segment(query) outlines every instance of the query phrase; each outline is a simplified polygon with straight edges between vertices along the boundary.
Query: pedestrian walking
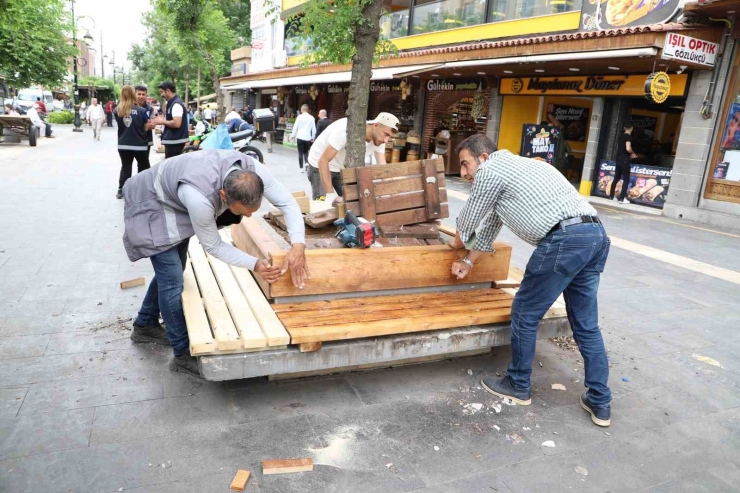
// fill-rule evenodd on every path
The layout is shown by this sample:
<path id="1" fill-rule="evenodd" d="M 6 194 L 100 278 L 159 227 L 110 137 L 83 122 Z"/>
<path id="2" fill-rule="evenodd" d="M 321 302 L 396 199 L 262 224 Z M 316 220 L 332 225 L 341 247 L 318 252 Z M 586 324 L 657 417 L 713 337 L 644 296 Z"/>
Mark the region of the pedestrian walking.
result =
<path id="1" fill-rule="evenodd" d="M 496 145 L 486 136 L 478 134 L 467 138 L 455 150 L 459 157 L 462 177 L 473 183 L 470 197 L 457 218 L 457 234 L 449 245 L 453 248 L 467 251 L 451 267 L 452 274 L 461 280 L 467 277 L 481 253 L 494 251 L 492 245 L 504 224 L 520 238 L 535 247 L 512 305 L 511 316 L 511 339 L 512 359 L 508 366 L 508 373 L 501 378 L 493 376 L 483 378 L 480 383 L 488 392 L 521 405 L 531 405 L 531 375 L 538 327 L 542 318 L 559 296 L 563 293 L 570 324 L 585 365 L 585 386 L 588 390 L 580 397 L 580 404 L 591 416 L 592 422 L 599 426 L 609 426 L 611 394 L 608 384 L 609 364 L 598 320 L 597 296 L 599 281 L 609 254 L 610 241 L 594 209 L 554 167 L 540 161 L 514 155 L 507 151 L 497 151 Z"/>
<path id="2" fill-rule="evenodd" d="M 108 128 L 113 126 L 113 116 L 114 104 L 113 100 L 109 100 L 105 105 L 105 109 L 107 124 Z"/>
<path id="3" fill-rule="evenodd" d="M 180 97 L 176 94 L 176 86 L 171 82 L 167 81 L 160 84 L 159 87 L 161 96 L 167 100 L 166 108 L 164 117 L 160 116 L 154 119 L 154 124 L 165 126 L 161 137 L 161 141 L 165 148 L 165 157 L 170 158 L 181 154 L 185 145 L 189 140 L 189 133 L 186 121 L 186 108 L 184 103 Z"/>
<path id="4" fill-rule="evenodd" d="M 315 138 L 317 139 L 321 134 L 331 123 L 327 116 L 327 113 L 325 109 L 321 109 L 318 114 L 319 119 L 316 125 L 316 133 Z"/>
<path id="5" fill-rule="evenodd" d="M 80 119 L 83 123 L 86 119 L 86 112 L 87 106 L 85 101 L 82 101 L 79 110 Z"/>
<path id="6" fill-rule="evenodd" d="M 303 104 L 301 108 L 301 113 L 296 119 L 293 125 L 293 129 L 291 134 L 291 138 L 296 139 L 298 151 L 299 169 L 299 173 L 305 173 L 304 162 L 308 165 L 308 156 L 311 145 L 314 140 L 316 132 L 316 127 L 314 118 L 309 114 L 309 108 L 307 104 Z"/>
<path id="7" fill-rule="evenodd" d="M 148 119 L 146 110 L 137 104 L 134 88 L 128 84 L 122 87 L 120 102 L 115 111 L 115 116 L 118 129 L 118 151 L 122 164 L 119 179 L 119 184 L 116 198 L 123 199 L 122 189 L 126 182 L 132 175 L 132 166 L 135 158 L 139 174 L 150 168 L 149 156 L 148 131 L 154 127 Z"/>
<path id="8" fill-rule="evenodd" d="M 210 124 L 212 124 L 212 111 L 210 107 L 206 106 L 203 112 L 203 115 L 206 121 Z"/>
<path id="9" fill-rule="evenodd" d="M 153 120 L 156 116 L 154 108 L 148 103 L 148 88 L 144 85 L 137 85 L 135 88 L 137 105 L 145 109 L 146 111 L 148 120 Z M 154 142 L 154 127 L 153 124 L 151 130 L 147 130 L 148 152 L 149 152 Z"/>
<path id="10" fill-rule="evenodd" d="M 609 197 L 612 201 L 615 197 L 615 192 L 618 180 L 622 179 L 622 185 L 618 200 L 619 203 L 629 204 L 629 202 L 626 198 L 630 182 L 631 164 L 631 160 L 637 157 L 633 150 L 632 143 L 632 133 L 634 129 L 634 124 L 629 120 L 623 127 L 624 131 L 619 137 L 616 158 L 615 176 L 612 182 Z"/>
<path id="11" fill-rule="evenodd" d="M 94 140 L 100 141 L 100 134 L 101 136 L 103 122 L 105 118 L 105 113 L 103 107 L 98 104 L 97 98 L 92 98 L 91 105 L 88 109 L 87 114 L 87 120 L 92 127 Z"/>

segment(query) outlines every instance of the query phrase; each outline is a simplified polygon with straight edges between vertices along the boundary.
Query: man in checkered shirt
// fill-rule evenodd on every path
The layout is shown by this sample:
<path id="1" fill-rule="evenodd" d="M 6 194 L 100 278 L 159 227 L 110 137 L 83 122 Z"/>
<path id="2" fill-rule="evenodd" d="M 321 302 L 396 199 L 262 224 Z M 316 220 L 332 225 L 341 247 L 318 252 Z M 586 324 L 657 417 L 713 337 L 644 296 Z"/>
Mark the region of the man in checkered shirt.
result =
<path id="1" fill-rule="evenodd" d="M 461 176 L 472 183 L 471 195 L 457 220 L 457 235 L 450 244 L 453 248 L 467 250 L 461 259 L 453 263 L 451 271 L 459 279 L 464 279 L 474 267 L 476 259 L 484 252 L 492 252 L 492 243 L 504 225 L 526 242 L 536 247 L 528 263 L 520 289 L 514 299 L 511 315 L 512 360 L 504 378 L 485 377 L 481 383 L 487 391 L 502 398 L 508 398 L 521 405 L 531 404 L 530 380 L 538 326 L 542 317 L 562 293 L 565 300 L 569 322 L 585 364 L 585 385 L 588 390 L 580 398 L 581 404 L 596 425 L 609 427 L 611 392 L 607 384 L 609 370 L 606 352 L 598 323 L 597 294 L 600 277 L 608 257 L 610 242 L 595 210 L 554 167 L 544 162 L 514 155 L 507 151 L 497 151 L 494 143 L 484 135 L 473 135 L 457 146 L 461 167 Z"/>

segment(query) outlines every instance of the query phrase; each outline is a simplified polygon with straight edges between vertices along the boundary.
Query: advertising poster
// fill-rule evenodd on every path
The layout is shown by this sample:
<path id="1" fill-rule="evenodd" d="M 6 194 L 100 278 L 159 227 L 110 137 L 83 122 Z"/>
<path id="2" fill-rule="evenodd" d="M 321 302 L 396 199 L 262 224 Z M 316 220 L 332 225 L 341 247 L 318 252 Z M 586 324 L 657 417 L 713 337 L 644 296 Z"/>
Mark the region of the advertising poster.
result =
<path id="1" fill-rule="evenodd" d="M 594 31 L 643 25 L 660 24 L 672 18 L 677 11 L 681 3 L 679 0 L 584 0 L 582 10 L 580 31 Z"/>
<path id="2" fill-rule="evenodd" d="M 523 129 L 523 134 L 520 155 L 526 157 L 546 162 L 553 165 L 556 155 L 556 150 L 560 135 L 560 131 L 557 127 L 532 124 L 524 124 Z"/>
<path id="3" fill-rule="evenodd" d="M 659 208 L 663 208 L 667 194 L 673 169 L 637 164 L 632 164 L 627 199 L 633 203 Z M 612 183 L 614 179 L 616 166 L 614 161 L 602 161 L 599 167 L 594 189 L 592 195 L 608 198 Z M 616 198 L 621 193 L 622 181 L 620 180 L 615 191 Z"/>
<path id="4" fill-rule="evenodd" d="M 733 103 L 729 109 L 722 136 L 721 149 L 729 149 L 740 150 L 740 103 Z"/>
<path id="5" fill-rule="evenodd" d="M 547 108 L 548 118 L 551 116 L 562 124 L 562 130 L 565 140 L 583 142 L 585 142 L 589 125 L 589 109 L 587 108 L 554 104 L 550 103 Z"/>

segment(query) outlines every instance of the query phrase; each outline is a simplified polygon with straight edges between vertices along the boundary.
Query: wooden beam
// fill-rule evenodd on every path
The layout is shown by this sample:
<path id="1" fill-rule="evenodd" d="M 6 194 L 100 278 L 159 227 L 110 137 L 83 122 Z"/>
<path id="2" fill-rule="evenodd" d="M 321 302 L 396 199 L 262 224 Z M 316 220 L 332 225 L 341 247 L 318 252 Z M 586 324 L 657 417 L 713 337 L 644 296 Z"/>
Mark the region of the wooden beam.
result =
<path id="1" fill-rule="evenodd" d="M 438 182 L 436 168 L 436 163 L 432 161 L 424 161 L 422 172 L 425 200 L 427 218 L 430 220 L 441 218 L 440 197 L 440 188 L 441 184 Z"/>
<path id="2" fill-rule="evenodd" d="M 440 218 L 441 217 L 449 217 L 449 211 L 448 204 L 440 204 L 441 213 L 439 217 L 428 217 L 426 207 L 415 209 L 402 210 L 378 215 L 376 221 L 379 226 L 392 225 L 402 225 L 419 223 Z"/>
<path id="3" fill-rule="evenodd" d="M 379 181 L 374 181 L 374 196 L 377 197 L 417 191 L 424 191 L 425 187 L 422 175 L 412 177 Z M 346 186 L 344 200 L 349 201 L 359 200 L 358 186 Z M 438 187 L 446 187 L 446 181 L 444 173 L 439 173 L 436 175 L 438 182 Z"/>
<path id="4" fill-rule="evenodd" d="M 437 222 L 428 222 L 410 225 L 400 226 L 385 226 L 381 227 L 382 236 L 388 238 L 409 238 L 438 239 L 439 235 L 438 224 Z"/>
<path id="5" fill-rule="evenodd" d="M 239 225 L 232 225 L 231 230 L 231 234 L 234 245 L 241 250 L 259 259 L 265 258 L 267 257 L 262 257 L 262 252 L 254 241 L 250 237 L 248 232 Z M 259 276 L 255 279 L 266 297 L 271 298 L 270 284 Z"/>
<path id="6" fill-rule="evenodd" d="M 124 281 L 120 283 L 120 288 L 123 289 L 128 289 L 133 287 L 142 286 L 146 284 L 144 276 L 130 280 Z"/>
<path id="7" fill-rule="evenodd" d="M 290 338 L 288 333 L 276 315 L 271 306 L 256 283 L 249 270 L 239 267 L 231 266 L 231 270 L 265 337 L 269 346 L 278 346 L 290 343 Z"/>
<path id="8" fill-rule="evenodd" d="M 439 229 L 440 232 L 451 237 L 455 237 L 456 235 L 456 228 L 444 224 L 440 224 Z"/>
<path id="9" fill-rule="evenodd" d="M 376 219 L 375 202 L 375 197 L 374 184 L 371 175 L 371 167 L 365 167 L 363 168 L 357 168 L 357 174 L 358 182 L 356 186 L 346 187 L 345 189 L 348 194 L 350 189 L 353 189 L 356 194 L 358 194 L 360 209 L 360 215 L 368 221 L 373 221 Z"/>
<path id="10" fill-rule="evenodd" d="M 309 226 L 313 228 L 318 229 L 333 225 L 333 224 L 338 218 L 336 207 L 322 211 L 304 215 L 304 222 Z"/>
<path id="11" fill-rule="evenodd" d="M 242 342 L 233 321 L 202 247 L 195 236 L 190 241 L 188 250 L 195 275 L 202 294 L 203 301 L 205 306 L 218 349 L 237 349 L 242 347 Z"/>
<path id="12" fill-rule="evenodd" d="M 263 460 L 263 475 L 280 474 L 288 473 L 307 472 L 313 471 L 313 462 L 311 458 L 303 458 L 299 459 Z"/>
<path id="13" fill-rule="evenodd" d="M 422 164 L 424 161 L 419 160 L 417 161 L 409 161 L 401 163 L 392 163 L 384 165 L 370 166 L 371 174 L 373 180 L 378 180 L 410 175 L 420 175 L 422 172 Z M 347 168 L 340 171 L 342 179 L 344 184 L 357 183 L 357 170 L 363 168 Z M 427 161 L 435 161 L 437 172 L 445 172 L 443 157 L 435 160 L 424 160 Z"/>
<path id="14" fill-rule="evenodd" d="M 233 274 L 228 265 L 207 253 L 208 259 L 230 313 L 235 326 L 239 333 L 244 348 L 261 348 L 267 346 L 267 342 L 258 322 L 252 311 Z"/>
<path id="15" fill-rule="evenodd" d="M 212 334 L 191 264 L 189 259 L 183 272 L 184 286 L 182 297 L 183 309 L 187 327 L 191 355 L 196 356 L 209 353 L 216 349 L 216 342 Z"/>
<path id="16" fill-rule="evenodd" d="M 247 483 L 250 477 L 251 473 L 250 471 L 242 470 L 240 468 L 237 472 L 231 483 L 230 488 L 233 491 L 244 491 Z"/>

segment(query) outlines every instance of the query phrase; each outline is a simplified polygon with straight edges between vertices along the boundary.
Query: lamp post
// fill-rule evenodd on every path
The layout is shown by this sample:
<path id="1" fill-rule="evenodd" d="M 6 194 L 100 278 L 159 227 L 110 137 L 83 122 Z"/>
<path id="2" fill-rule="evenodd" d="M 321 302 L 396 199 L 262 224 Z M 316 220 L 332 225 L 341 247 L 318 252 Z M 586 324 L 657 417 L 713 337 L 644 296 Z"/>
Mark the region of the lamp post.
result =
<path id="1" fill-rule="evenodd" d="M 73 132 L 82 132 L 79 110 L 80 105 L 79 100 L 78 75 L 78 70 L 77 41 L 77 25 L 79 20 L 83 18 L 87 18 L 93 21 L 93 28 L 94 26 L 94 21 L 91 17 L 83 15 L 75 18 L 74 7 L 75 0 L 71 0 L 72 21 L 73 23 L 72 29 L 73 33 L 73 42 L 75 49 L 75 53 L 73 59 L 74 91 L 75 104 L 74 105 L 74 125 Z M 83 38 L 87 44 L 94 41 L 88 30 Z"/>

